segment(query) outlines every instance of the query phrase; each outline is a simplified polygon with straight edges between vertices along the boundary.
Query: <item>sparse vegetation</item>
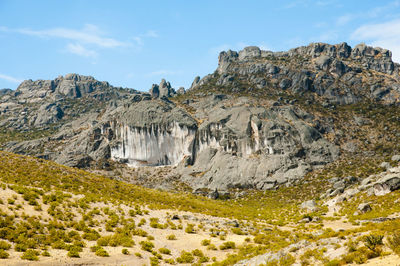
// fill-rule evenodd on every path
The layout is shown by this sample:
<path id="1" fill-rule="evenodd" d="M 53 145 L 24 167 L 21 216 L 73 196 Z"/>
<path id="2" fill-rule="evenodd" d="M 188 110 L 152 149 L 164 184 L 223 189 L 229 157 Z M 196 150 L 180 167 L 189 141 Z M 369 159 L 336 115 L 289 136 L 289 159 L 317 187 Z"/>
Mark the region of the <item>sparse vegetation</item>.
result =
<path id="1" fill-rule="evenodd" d="M 235 242 L 231 241 L 226 241 L 228 242 L 224 242 L 220 247 L 220 250 L 233 249 L 237 246 L 236 245 Z"/>

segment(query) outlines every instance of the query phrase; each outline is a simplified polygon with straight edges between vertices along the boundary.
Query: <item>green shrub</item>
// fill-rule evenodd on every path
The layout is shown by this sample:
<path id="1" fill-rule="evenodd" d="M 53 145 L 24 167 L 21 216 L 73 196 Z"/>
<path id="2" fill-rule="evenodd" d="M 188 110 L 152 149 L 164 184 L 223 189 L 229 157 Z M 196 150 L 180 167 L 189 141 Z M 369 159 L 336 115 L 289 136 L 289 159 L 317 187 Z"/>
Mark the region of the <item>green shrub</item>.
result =
<path id="1" fill-rule="evenodd" d="M 220 247 L 219 246 L 220 250 L 232 249 L 236 249 L 234 248 L 236 247 L 235 242 L 231 241 L 226 241 L 228 242 L 224 242 Z"/>
<path id="2" fill-rule="evenodd" d="M 85 232 L 82 236 L 84 240 L 85 239 L 91 241 L 95 241 L 101 237 L 99 233 L 95 230 L 90 230 L 89 232 Z"/>
<path id="3" fill-rule="evenodd" d="M 353 263 L 361 264 L 365 263 L 372 252 L 365 247 L 362 247 L 357 250 L 353 252 L 351 252 L 342 256 L 342 261 L 347 264 Z"/>
<path id="4" fill-rule="evenodd" d="M 375 257 L 377 257 L 381 255 L 382 251 L 383 240 L 384 236 L 382 235 L 376 235 L 372 234 L 368 236 L 365 236 L 364 239 L 364 243 L 367 248 L 371 251 L 372 251 L 372 254 L 369 255 L 370 258 Z"/>
<path id="5" fill-rule="evenodd" d="M 11 245 L 5 241 L 1 240 L 0 243 L 0 249 L 5 250 L 9 250 L 11 247 Z"/>
<path id="6" fill-rule="evenodd" d="M 293 265 L 296 261 L 296 259 L 290 254 L 286 254 L 288 255 L 282 256 L 279 260 L 279 265 L 282 266 L 286 266 Z"/>
<path id="7" fill-rule="evenodd" d="M 245 233 L 239 228 L 235 228 L 237 227 L 231 229 L 232 233 L 239 235 L 245 235 Z"/>
<path id="8" fill-rule="evenodd" d="M 0 249 L 0 259 L 7 259 L 9 257 L 9 253 L 2 249 Z"/>
<path id="9" fill-rule="evenodd" d="M 97 245 L 100 246 L 108 246 L 111 239 L 111 236 L 102 236 L 104 237 L 99 237 L 101 238 L 97 239 Z"/>
<path id="10" fill-rule="evenodd" d="M 128 210 L 130 211 L 128 212 L 131 217 L 132 217 L 136 216 L 136 212 L 135 211 L 131 209 L 132 210 Z"/>
<path id="11" fill-rule="evenodd" d="M 17 243 L 14 248 L 16 250 L 14 251 L 20 252 L 24 252 L 28 249 L 26 245 L 26 244 L 21 243 Z"/>
<path id="12" fill-rule="evenodd" d="M 179 263 L 193 263 L 194 261 L 194 257 L 191 252 L 182 251 L 180 257 L 176 258 L 176 261 Z"/>
<path id="13" fill-rule="evenodd" d="M 139 227 L 145 224 L 146 224 L 146 222 L 145 218 L 142 218 L 139 223 L 138 225 Z"/>
<path id="14" fill-rule="evenodd" d="M 159 259 L 156 257 L 150 257 L 150 265 L 153 266 L 158 266 L 159 264 Z"/>
<path id="15" fill-rule="evenodd" d="M 121 254 L 127 255 L 131 254 L 130 253 L 128 249 L 124 248 L 123 248 L 121 252 L 123 253 Z"/>
<path id="16" fill-rule="evenodd" d="M 205 239 L 201 241 L 201 245 L 203 246 L 207 246 L 210 245 L 211 241 L 212 240 Z"/>
<path id="17" fill-rule="evenodd" d="M 167 255 L 171 254 L 171 251 L 168 249 L 164 247 L 162 248 L 160 248 L 159 251 L 161 254 L 169 254 Z"/>
<path id="18" fill-rule="evenodd" d="M 139 228 L 134 230 L 133 229 L 132 234 L 134 235 L 143 236 L 141 237 L 145 237 L 149 234 L 147 232 L 142 229 Z"/>
<path id="19" fill-rule="evenodd" d="M 143 257 L 141 253 L 137 252 L 135 254 L 136 257 L 141 258 Z"/>
<path id="20" fill-rule="evenodd" d="M 38 261 L 39 259 L 38 257 L 39 253 L 38 251 L 30 249 L 27 250 L 22 254 L 21 259 L 33 261 Z"/>
<path id="21" fill-rule="evenodd" d="M 154 244 L 152 242 L 148 241 L 142 241 L 139 243 L 141 246 L 142 250 L 149 251 L 147 252 L 152 252 L 153 247 L 154 249 Z"/>
<path id="22" fill-rule="evenodd" d="M 209 244 L 207 247 L 208 250 L 217 250 L 217 247 L 213 244 Z"/>
<path id="23" fill-rule="evenodd" d="M 96 245 L 95 246 L 91 246 L 90 248 L 91 252 L 95 252 L 102 247 Z"/>
<path id="24" fill-rule="evenodd" d="M 335 259 L 333 260 L 332 260 L 326 263 L 325 266 L 341 266 L 342 264 L 339 260 Z"/>
<path id="25" fill-rule="evenodd" d="M 167 258 L 169 259 L 164 259 L 164 262 L 168 264 L 174 265 L 175 264 L 175 260 L 171 258 Z"/>
<path id="26" fill-rule="evenodd" d="M 86 243 L 80 240 L 75 240 L 73 243 L 74 246 L 78 246 L 84 248 L 82 247 L 86 247 Z"/>
<path id="27" fill-rule="evenodd" d="M 398 255 L 400 255 L 400 231 L 396 231 L 398 232 L 394 232 L 392 236 L 388 237 L 387 241 L 388 239 L 389 246 L 392 250 L 392 251 Z"/>
<path id="28" fill-rule="evenodd" d="M 193 234 L 195 233 L 194 226 L 193 224 L 188 224 L 186 228 L 185 227 L 185 232 L 189 234 Z"/>
<path id="29" fill-rule="evenodd" d="M 194 249 L 193 251 L 192 249 L 192 254 L 197 257 L 204 257 L 204 253 L 202 251 L 198 249 Z"/>
<path id="30" fill-rule="evenodd" d="M 65 249 L 66 247 L 66 246 L 65 242 L 61 240 L 57 240 L 57 241 L 52 243 L 51 247 L 54 249 Z"/>
<path id="31" fill-rule="evenodd" d="M 103 257 L 109 257 L 109 255 L 107 251 L 101 247 L 100 248 L 96 250 L 95 254 L 98 256 Z"/>
<path id="32" fill-rule="evenodd" d="M 46 250 L 44 251 L 43 251 L 41 255 L 46 257 L 50 257 L 50 253 Z"/>
<path id="33" fill-rule="evenodd" d="M 177 239 L 175 235 L 173 234 L 167 236 L 167 240 L 176 240 Z"/>
<path id="34" fill-rule="evenodd" d="M 150 226 L 153 228 L 161 228 L 162 230 L 163 226 L 160 224 L 159 223 L 159 219 L 157 218 L 150 218 Z"/>
<path id="35" fill-rule="evenodd" d="M 80 257 L 79 252 L 78 250 L 74 249 L 70 249 L 67 254 L 68 258 L 69 257 L 79 258 Z"/>

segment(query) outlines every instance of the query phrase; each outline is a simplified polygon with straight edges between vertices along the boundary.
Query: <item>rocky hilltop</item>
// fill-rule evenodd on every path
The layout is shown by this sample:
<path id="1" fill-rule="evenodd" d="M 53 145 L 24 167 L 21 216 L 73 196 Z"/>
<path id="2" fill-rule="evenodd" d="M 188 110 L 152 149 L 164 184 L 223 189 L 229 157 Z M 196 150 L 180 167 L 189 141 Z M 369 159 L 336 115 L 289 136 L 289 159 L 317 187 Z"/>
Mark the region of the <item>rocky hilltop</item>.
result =
<path id="1" fill-rule="evenodd" d="M 398 150 L 398 110 L 400 87 L 399 64 L 392 62 L 390 51 L 361 44 L 353 48 L 344 43 L 335 45 L 314 43 L 286 52 L 261 51 L 258 47 L 247 47 L 238 52 L 230 51 L 220 53 L 217 71 L 201 79 L 197 77 L 190 88 L 175 90 L 165 79 L 158 85 L 153 85 L 148 93 L 113 86 L 90 77 L 71 74 L 51 80 L 25 81 L 15 91 L 5 90 L 0 93 L 0 142 L 4 150 L 45 158 L 65 165 L 106 172 L 112 176 L 153 187 L 173 188 L 177 186 L 189 187 L 200 193 L 208 193 L 216 189 L 221 190 L 253 188 L 264 190 L 300 182 L 305 175 L 336 161 L 352 157 L 388 156 Z"/>

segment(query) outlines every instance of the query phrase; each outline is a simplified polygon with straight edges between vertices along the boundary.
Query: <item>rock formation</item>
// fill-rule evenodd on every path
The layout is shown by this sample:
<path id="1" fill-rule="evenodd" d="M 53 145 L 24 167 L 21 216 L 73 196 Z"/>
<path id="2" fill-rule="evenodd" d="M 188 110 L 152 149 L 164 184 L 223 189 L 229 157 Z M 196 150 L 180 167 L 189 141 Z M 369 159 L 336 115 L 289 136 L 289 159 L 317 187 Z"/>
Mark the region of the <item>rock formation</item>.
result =
<path id="1" fill-rule="evenodd" d="M 165 79 L 158 85 L 154 84 L 148 93 L 113 86 L 90 77 L 72 74 L 52 80 L 24 81 L 15 92 L 4 90 L 0 91 L 0 128 L 29 136 L 1 143 L 3 149 L 19 153 L 30 154 L 71 166 L 93 169 L 99 166 L 105 168 L 111 163 L 133 167 L 168 166 L 171 174 L 193 189 L 205 189 L 222 191 L 235 188 L 271 189 L 277 186 L 296 184 L 305 174 L 340 158 L 340 151 L 357 150 L 352 142 L 342 143 L 343 132 L 329 115 L 323 115 L 320 110 L 335 110 L 336 106 L 355 104 L 364 101 L 374 101 L 385 106 L 398 105 L 400 89 L 399 65 L 391 61 L 391 52 L 380 48 L 373 48 L 362 44 L 352 48 L 345 43 L 335 45 L 314 43 L 286 52 L 261 51 L 258 47 L 247 47 L 239 52 L 229 51 L 220 53 L 217 71 L 202 78 L 196 77 L 188 91 L 181 88 L 176 92 Z M 370 120 L 356 116 L 353 121 L 360 126 L 369 126 Z M 314 111 L 313 106 L 317 106 L 319 111 Z"/>

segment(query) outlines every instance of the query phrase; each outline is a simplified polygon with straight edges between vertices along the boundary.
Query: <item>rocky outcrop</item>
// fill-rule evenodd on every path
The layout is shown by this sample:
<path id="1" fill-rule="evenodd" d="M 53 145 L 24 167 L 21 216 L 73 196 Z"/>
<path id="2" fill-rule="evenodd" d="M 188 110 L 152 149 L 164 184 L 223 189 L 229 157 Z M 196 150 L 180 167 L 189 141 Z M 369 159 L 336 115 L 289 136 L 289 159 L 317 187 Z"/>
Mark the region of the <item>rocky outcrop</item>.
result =
<path id="1" fill-rule="evenodd" d="M 176 93 L 174 89 L 171 86 L 170 82 L 166 82 L 165 78 L 164 80 L 163 78 L 161 82 L 159 85 L 155 84 L 153 84 L 151 90 L 150 88 L 149 92 L 153 98 L 171 97 L 175 95 L 176 95 Z M 182 94 L 184 93 L 184 89 L 183 91 L 183 93 L 181 89 L 180 94 Z"/>
<path id="2" fill-rule="evenodd" d="M 10 94 L 14 91 L 13 90 L 6 88 L 2 89 L 0 89 L 0 97 L 5 95 Z"/>
<path id="3" fill-rule="evenodd" d="M 230 97 L 223 100 L 215 100 L 213 108 L 208 107 L 203 115 L 209 118 L 199 126 L 196 142 L 193 167 L 181 169 L 185 181 L 192 184 L 196 187 L 207 187 L 211 189 L 217 188 L 223 190 L 234 188 L 249 188 L 268 189 L 288 183 L 294 183 L 315 167 L 320 167 L 338 157 L 338 150 L 335 146 L 324 140 L 318 131 L 307 125 L 305 121 L 312 121 L 311 115 L 289 107 L 272 107 L 268 108 L 258 107 L 250 108 L 244 106 L 252 103 L 246 98 L 242 98 L 229 108 L 225 107 L 232 104 Z M 208 98 L 192 106 L 200 105 L 213 104 L 213 100 Z M 201 173 L 202 179 L 196 178 Z"/>
<path id="4" fill-rule="evenodd" d="M 238 52 L 233 51 L 221 52 L 219 56 L 219 64 L 217 70 L 218 78 L 216 85 L 228 87 L 241 91 L 251 89 L 244 87 L 249 83 L 259 89 L 274 88 L 278 91 L 283 90 L 302 95 L 309 93 L 314 93 L 332 104 L 352 104 L 366 98 L 382 101 L 387 104 L 399 103 L 399 93 L 400 89 L 399 80 L 399 64 L 394 63 L 391 58 L 391 52 L 385 49 L 372 47 L 361 44 L 353 48 L 344 43 L 333 45 L 322 43 L 313 43 L 307 46 L 300 47 L 284 52 L 263 51 L 254 46 L 248 47 Z M 207 83 L 202 80 L 197 84 Z M 211 79 L 207 75 L 204 79 Z"/>
<path id="5" fill-rule="evenodd" d="M 206 195 L 215 190 L 220 196 L 232 189 L 256 188 L 262 190 L 296 184 L 309 172 L 322 167 L 340 157 L 339 146 L 343 134 L 335 125 L 333 119 L 305 107 L 318 102 L 322 108 L 333 108 L 337 105 L 350 104 L 367 99 L 386 104 L 399 104 L 399 65 L 391 61 L 391 53 L 387 50 L 360 45 L 352 48 L 345 43 L 334 45 L 314 43 L 285 52 L 264 51 L 255 46 L 247 47 L 238 52 L 232 51 L 222 52 L 219 56 L 219 64 L 216 72 L 201 79 L 197 76 L 188 90 L 181 88 L 176 92 L 164 78 L 159 85 L 154 84 L 148 93 L 114 87 L 106 82 L 97 81 L 92 77 L 71 74 L 51 80 L 24 81 L 15 92 L 4 91 L 0 95 L 0 128 L 22 133 L 37 132 L 32 139 L 14 141 L 2 144 L 2 148 L 15 152 L 33 155 L 71 166 L 93 169 L 112 169 L 111 165 L 137 167 L 164 166 L 173 178 Z M 332 180 L 333 188 L 325 197 L 342 196 L 355 181 Z M 397 190 L 397 178 L 368 185 L 378 191 Z M 361 127 L 370 125 L 371 121 L 360 116 L 353 117 L 350 122 Z"/>
<path id="6" fill-rule="evenodd" d="M 103 90 L 111 87 L 108 82 L 101 82 L 96 80 L 90 76 L 84 76 L 76 74 L 68 74 L 64 76 L 60 76 L 54 80 L 36 80 L 38 81 L 27 80 L 21 83 L 21 85 L 16 89 L 16 94 L 20 100 L 25 100 L 28 102 L 34 102 L 49 96 L 53 97 L 54 99 L 73 98 L 80 98 L 85 96 L 95 91 Z"/>

